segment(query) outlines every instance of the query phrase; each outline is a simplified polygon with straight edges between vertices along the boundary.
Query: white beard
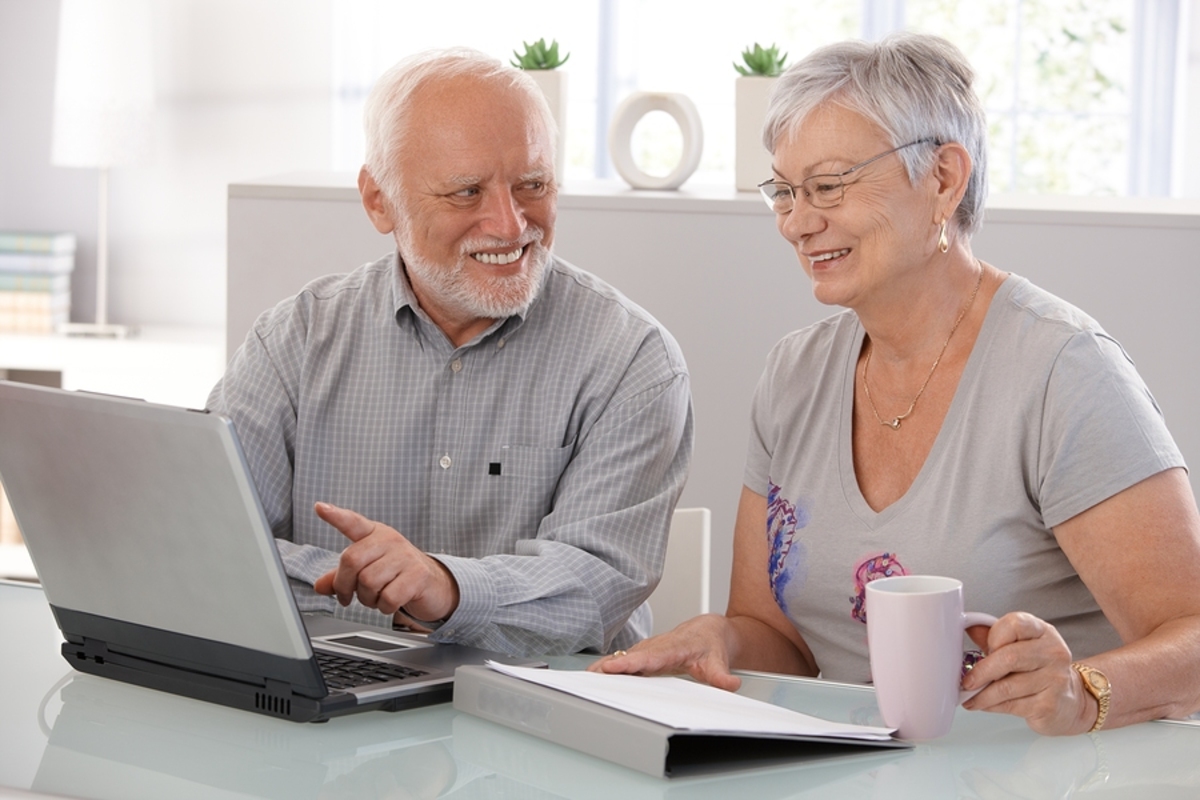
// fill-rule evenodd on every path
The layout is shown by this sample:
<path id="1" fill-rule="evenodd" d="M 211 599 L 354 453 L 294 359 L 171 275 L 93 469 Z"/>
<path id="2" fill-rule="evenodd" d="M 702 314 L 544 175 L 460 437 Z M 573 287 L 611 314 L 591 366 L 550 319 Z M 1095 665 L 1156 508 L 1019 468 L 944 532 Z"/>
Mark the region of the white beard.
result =
<path id="1" fill-rule="evenodd" d="M 504 242 L 493 240 L 473 240 L 464 243 L 457 263 L 446 265 L 435 264 L 418 253 L 408 220 L 401 215 L 401 223 L 397 225 L 396 236 L 403 262 L 410 276 L 410 282 L 416 283 L 446 310 L 464 319 L 500 319 L 526 312 L 537 296 L 551 252 L 542 243 L 545 233 L 538 227 L 530 226 L 518 242 Z M 472 272 L 467 263 L 473 253 L 485 250 L 507 248 L 510 252 L 522 246 L 526 247 L 527 268 L 518 274 L 509 276 L 483 276 Z"/>

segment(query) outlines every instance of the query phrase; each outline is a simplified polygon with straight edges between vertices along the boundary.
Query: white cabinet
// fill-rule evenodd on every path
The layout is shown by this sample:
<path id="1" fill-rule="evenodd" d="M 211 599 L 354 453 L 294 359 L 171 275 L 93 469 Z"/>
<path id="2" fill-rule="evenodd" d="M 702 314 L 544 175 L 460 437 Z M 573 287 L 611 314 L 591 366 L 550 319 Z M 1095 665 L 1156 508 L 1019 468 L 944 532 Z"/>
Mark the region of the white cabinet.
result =
<path id="1" fill-rule="evenodd" d="M 135 397 L 158 403 L 196 408 L 203 407 L 209 391 L 222 374 L 225 366 L 224 337 L 221 331 L 163 327 L 143 329 L 138 335 L 125 339 L 80 338 L 48 335 L 0 334 L 0 378 L 19 380 L 64 388 Z M 31 567 L 17 534 L 14 520 L 5 503 L 0 489 L 0 577 L 28 577 Z"/>
<path id="2" fill-rule="evenodd" d="M 209 391 L 222 374 L 225 365 L 224 338 L 221 331 L 163 327 L 143 329 L 138 335 L 124 339 L 111 339 L 44 335 L 0 334 L 0 376 L 15 379 L 35 379 L 44 374 L 49 384 L 72 390 L 83 390 L 135 397 L 158 403 L 202 408 Z"/>

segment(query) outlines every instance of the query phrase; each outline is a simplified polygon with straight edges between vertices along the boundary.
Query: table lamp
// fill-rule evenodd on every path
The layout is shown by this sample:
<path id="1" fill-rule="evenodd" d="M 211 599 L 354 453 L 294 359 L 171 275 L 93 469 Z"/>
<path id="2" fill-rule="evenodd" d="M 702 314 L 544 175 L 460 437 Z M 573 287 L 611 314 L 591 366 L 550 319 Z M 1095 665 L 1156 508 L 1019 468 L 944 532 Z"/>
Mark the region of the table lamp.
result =
<path id="1" fill-rule="evenodd" d="M 149 139 L 153 101 L 151 10 L 148 0 L 61 0 L 58 41 L 51 161 L 56 166 L 92 168 L 98 170 L 99 190 L 97 237 L 96 308 L 94 323 L 71 323 L 60 329 L 67 335 L 123 337 L 133 332 L 129 326 L 110 324 L 107 317 L 109 168 L 132 163 L 142 156 Z"/>

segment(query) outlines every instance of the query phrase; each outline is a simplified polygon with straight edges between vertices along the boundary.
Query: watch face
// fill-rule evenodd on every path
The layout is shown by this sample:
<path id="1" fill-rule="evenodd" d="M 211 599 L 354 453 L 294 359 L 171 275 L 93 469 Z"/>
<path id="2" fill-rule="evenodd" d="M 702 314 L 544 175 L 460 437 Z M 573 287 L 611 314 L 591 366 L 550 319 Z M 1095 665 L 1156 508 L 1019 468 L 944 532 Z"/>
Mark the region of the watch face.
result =
<path id="1" fill-rule="evenodd" d="M 1103 674 L 1093 670 L 1090 670 L 1087 675 L 1088 682 L 1098 691 L 1102 692 L 1107 690 L 1109 687 L 1109 683 L 1107 679 Z"/>

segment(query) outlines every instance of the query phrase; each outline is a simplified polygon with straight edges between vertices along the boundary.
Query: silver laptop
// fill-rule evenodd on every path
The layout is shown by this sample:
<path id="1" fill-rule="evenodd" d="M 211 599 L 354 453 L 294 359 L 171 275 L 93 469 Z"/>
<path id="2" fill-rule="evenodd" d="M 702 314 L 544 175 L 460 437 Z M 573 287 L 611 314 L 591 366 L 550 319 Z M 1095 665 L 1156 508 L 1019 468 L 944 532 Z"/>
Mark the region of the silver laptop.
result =
<path id="1" fill-rule="evenodd" d="M 537 663 L 467 647 L 431 643 L 423 637 L 298 612 L 231 420 L 218 415 L 122 398 L 0 381 L 0 475 L 51 609 L 64 636 L 63 656 L 79 671 L 291 720 L 312 722 L 368 709 L 397 710 L 451 700 L 454 668 L 492 658 L 509 663 Z"/>

